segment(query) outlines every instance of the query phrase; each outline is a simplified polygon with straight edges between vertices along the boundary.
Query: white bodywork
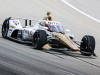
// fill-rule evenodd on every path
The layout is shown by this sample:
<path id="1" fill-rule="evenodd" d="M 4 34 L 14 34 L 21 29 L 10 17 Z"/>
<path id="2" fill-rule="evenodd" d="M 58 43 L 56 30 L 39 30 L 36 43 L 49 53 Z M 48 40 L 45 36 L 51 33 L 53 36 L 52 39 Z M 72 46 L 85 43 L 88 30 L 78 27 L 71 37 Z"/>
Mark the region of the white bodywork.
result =
<path id="1" fill-rule="evenodd" d="M 19 29 L 17 30 L 23 29 L 23 28 L 19 20 L 9 20 L 9 28 L 7 36 L 10 37 L 13 31 Z"/>
<path id="2" fill-rule="evenodd" d="M 8 31 L 7 37 L 11 37 L 12 34 L 13 34 L 13 32 L 17 30 L 18 31 L 18 34 L 21 34 L 21 32 L 22 32 L 22 37 L 23 37 L 23 40 L 31 40 L 32 39 L 32 37 L 34 34 L 35 31 L 39 29 L 41 29 L 41 30 L 47 30 L 48 28 L 43 26 L 41 26 L 41 24 L 42 22 L 45 22 L 46 24 L 57 25 L 61 26 L 61 23 L 60 22 L 56 22 L 56 21 L 45 21 L 45 20 L 39 20 L 39 21 L 36 21 L 36 23 L 33 25 L 22 27 L 22 25 L 19 20 L 16 19 L 11 19 L 9 20 L 9 30 Z M 68 32 L 67 36 L 70 36 L 73 37 L 73 35 L 72 34 L 70 34 L 70 32 Z M 22 31 L 20 32 L 20 31 Z"/>

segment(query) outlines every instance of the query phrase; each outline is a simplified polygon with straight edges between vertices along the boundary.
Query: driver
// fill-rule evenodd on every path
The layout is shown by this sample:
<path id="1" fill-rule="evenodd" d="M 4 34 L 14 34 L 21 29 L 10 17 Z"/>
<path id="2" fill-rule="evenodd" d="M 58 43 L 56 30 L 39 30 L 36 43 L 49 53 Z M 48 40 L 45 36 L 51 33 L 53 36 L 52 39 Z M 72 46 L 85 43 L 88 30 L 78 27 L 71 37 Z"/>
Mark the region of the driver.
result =
<path id="1" fill-rule="evenodd" d="M 47 12 L 47 14 L 43 19 L 43 20 L 52 21 L 51 12 Z"/>
<path id="2" fill-rule="evenodd" d="M 45 21 L 41 21 L 43 22 L 40 22 L 41 28 L 42 29 L 48 29 L 47 25 Z"/>
<path id="3" fill-rule="evenodd" d="M 43 21 L 39 24 L 42 26 L 46 27 L 46 23 L 47 22 Z"/>

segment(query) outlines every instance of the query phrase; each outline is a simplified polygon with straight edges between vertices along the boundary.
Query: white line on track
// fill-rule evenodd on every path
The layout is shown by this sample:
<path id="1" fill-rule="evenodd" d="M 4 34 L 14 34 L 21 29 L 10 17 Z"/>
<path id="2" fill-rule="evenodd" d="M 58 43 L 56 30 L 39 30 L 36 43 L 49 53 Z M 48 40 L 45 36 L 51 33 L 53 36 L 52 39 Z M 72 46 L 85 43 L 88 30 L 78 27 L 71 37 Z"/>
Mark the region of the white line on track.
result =
<path id="1" fill-rule="evenodd" d="M 100 20 L 97 19 L 89 15 L 75 7 L 69 3 L 65 0 L 61 0 L 61 1 L 69 6 L 79 12 L 84 15 L 97 22 L 100 23 Z"/>

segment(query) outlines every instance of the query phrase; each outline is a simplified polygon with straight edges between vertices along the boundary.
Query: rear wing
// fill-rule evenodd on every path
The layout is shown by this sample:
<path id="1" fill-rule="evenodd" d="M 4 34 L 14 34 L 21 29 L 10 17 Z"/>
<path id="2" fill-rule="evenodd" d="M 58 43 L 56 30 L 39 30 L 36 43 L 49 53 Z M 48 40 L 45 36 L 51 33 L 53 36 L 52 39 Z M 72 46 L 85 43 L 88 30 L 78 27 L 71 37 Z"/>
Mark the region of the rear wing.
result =
<path id="1" fill-rule="evenodd" d="M 17 18 L 11 17 L 11 20 L 20 20 L 18 21 L 23 22 L 21 23 L 25 25 L 23 26 L 31 26 L 32 24 L 32 22 L 37 21 L 39 20 L 29 19 L 24 18 L 16 17 Z"/>

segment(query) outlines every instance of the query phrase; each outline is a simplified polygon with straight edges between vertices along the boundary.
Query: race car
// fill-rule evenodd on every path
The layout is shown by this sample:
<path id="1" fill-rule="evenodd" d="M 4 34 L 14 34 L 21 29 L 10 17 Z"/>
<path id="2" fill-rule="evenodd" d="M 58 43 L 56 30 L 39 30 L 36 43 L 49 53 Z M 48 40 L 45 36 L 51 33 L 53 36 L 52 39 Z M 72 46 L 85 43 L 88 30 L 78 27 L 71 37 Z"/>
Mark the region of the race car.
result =
<path id="1" fill-rule="evenodd" d="M 23 19 L 25 20 L 25 22 L 23 26 L 19 19 L 20 18 L 14 18 L 10 17 L 6 19 L 5 19 L 2 25 L 2 34 L 3 38 L 9 38 L 20 42 L 27 43 L 31 43 L 33 47 L 33 48 L 38 49 L 56 50 L 63 50 L 76 51 L 80 51 L 82 55 L 91 56 L 91 55 L 95 56 L 94 50 L 95 48 L 95 38 L 93 36 L 87 35 L 84 36 L 81 41 L 78 41 L 80 42 L 74 40 L 74 35 L 69 32 L 69 30 L 65 31 L 62 25 L 61 26 L 61 22 L 52 21 L 40 20 L 36 20 L 34 21 L 37 21 L 32 24 L 32 20 L 33 22 L 34 20 L 27 19 Z M 28 22 L 29 20 L 29 25 L 27 24 Z"/>

